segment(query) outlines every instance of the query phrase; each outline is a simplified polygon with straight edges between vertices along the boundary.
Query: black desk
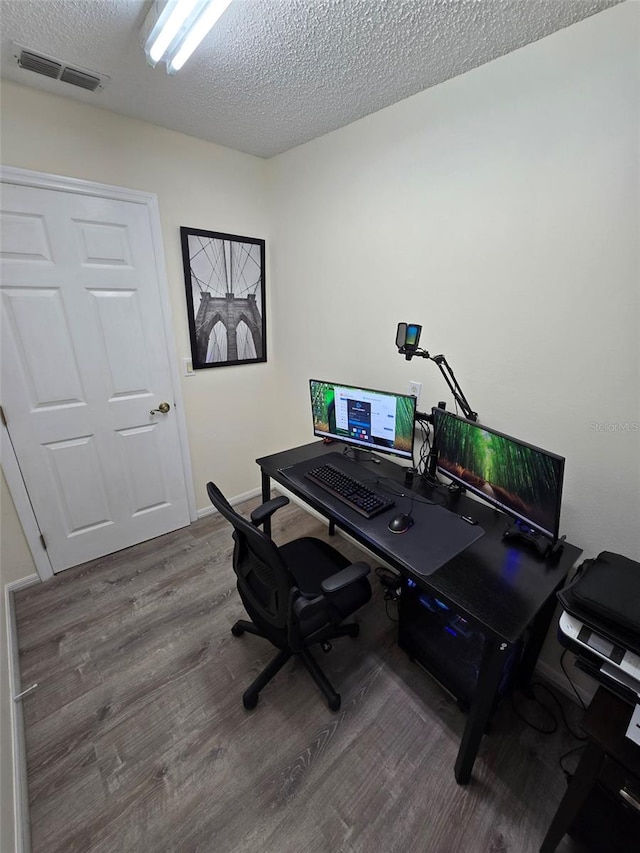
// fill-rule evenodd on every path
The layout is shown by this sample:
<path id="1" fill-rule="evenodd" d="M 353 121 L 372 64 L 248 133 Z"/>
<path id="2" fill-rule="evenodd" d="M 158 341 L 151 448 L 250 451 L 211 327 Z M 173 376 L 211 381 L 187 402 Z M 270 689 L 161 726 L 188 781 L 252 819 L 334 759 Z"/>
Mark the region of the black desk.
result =
<path id="1" fill-rule="evenodd" d="M 582 550 L 568 544 L 550 561 L 540 557 L 525 545 L 503 542 L 502 535 L 508 520 L 502 513 L 463 495 L 456 497 L 449 507 L 455 513 L 472 517 L 483 527 L 486 534 L 440 568 L 427 576 L 420 574 L 420 565 L 413 567 L 397 559 L 391 546 L 385 547 L 367 537 L 365 519 L 350 521 L 335 517 L 330 500 L 324 500 L 318 491 L 290 481 L 282 469 L 311 458 L 341 449 L 341 444 L 313 443 L 255 460 L 261 468 L 263 500 L 269 500 L 272 480 L 286 488 L 329 520 L 330 533 L 336 524 L 365 547 L 425 590 L 454 609 L 482 631 L 486 637 L 476 689 L 472 699 L 455 766 L 455 776 L 458 784 L 466 784 L 469 780 L 480 743 L 496 701 L 505 661 L 510 649 L 528 633 L 518 673 L 519 683 L 526 683 L 532 674 L 555 608 L 555 593 L 563 584 L 569 570 L 579 558 Z M 379 463 L 361 462 L 366 475 L 388 478 L 403 486 L 405 469 L 391 461 L 378 457 Z M 449 497 L 445 489 L 432 490 L 415 479 L 412 490 L 440 503 Z M 420 525 L 416 523 L 404 536 L 420 537 Z M 397 510 L 408 510 L 408 499 L 397 498 Z M 429 541 L 424 541 L 424 549 L 429 549 Z"/>

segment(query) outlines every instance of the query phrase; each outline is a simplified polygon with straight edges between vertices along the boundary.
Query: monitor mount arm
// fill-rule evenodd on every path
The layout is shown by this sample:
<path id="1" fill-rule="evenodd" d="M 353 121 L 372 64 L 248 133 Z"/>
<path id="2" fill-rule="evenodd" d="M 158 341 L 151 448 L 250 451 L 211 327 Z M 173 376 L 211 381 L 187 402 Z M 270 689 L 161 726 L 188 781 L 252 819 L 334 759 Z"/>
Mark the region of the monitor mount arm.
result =
<path id="1" fill-rule="evenodd" d="M 429 352 L 418 347 L 421 327 L 415 324 L 409 324 L 399 323 L 397 332 L 396 343 L 399 353 L 405 356 L 406 360 L 410 361 L 414 356 L 428 359 L 436 363 L 457 403 L 468 420 L 477 421 L 478 417 L 477 413 L 472 410 L 469 403 L 444 355 L 442 354 L 432 356 Z"/>

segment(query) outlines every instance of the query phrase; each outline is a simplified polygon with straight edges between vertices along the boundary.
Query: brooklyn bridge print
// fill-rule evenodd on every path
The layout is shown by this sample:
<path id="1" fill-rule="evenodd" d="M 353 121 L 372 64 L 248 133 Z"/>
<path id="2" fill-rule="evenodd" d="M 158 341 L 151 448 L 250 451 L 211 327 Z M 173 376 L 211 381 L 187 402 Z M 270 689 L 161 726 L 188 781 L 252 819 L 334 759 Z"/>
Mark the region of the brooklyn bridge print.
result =
<path id="1" fill-rule="evenodd" d="M 181 236 L 193 369 L 266 361 L 265 286 L 265 240 L 181 227 Z"/>

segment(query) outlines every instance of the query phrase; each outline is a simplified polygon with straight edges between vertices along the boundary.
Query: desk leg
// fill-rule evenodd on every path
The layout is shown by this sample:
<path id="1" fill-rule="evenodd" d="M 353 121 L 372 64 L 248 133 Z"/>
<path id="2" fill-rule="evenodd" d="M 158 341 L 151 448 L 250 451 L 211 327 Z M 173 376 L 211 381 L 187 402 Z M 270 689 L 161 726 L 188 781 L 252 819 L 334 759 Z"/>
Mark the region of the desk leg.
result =
<path id="1" fill-rule="evenodd" d="M 531 624 L 531 632 L 523 652 L 518 670 L 517 685 L 523 689 L 527 686 L 532 676 L 555 610 L 557 600 L 555 594 L 548 599 Z"/>
<path id="2" fill-rule="evenodd" d="M 263 503 L 267 502 L 270 498 L 271 494 L 270 476 L 261 469 L 261 479 L 262 499 Z M 265 520 L 262 526 L 264 531 L 267 536 L 271 536 L 271 519 L 269 518 Z"/>
<path id="3" fill-rule="evenodd" d="M 494 641 L 487 641 L 481 665 L 476 688 L 466 722 L 454 769 L 456 781 L 462 785 L 468 783 L 482 738 L 490 718 L 503 671 L 505 653 L 509 647 L 507 643 Z"/>
<path id="4" fill-rule="evenodd" d="M 589 742 L 581 759 L 577 769 L 560 803 L 540 848 L 540 853 L 553 853 L 574 820 L 596 781 L 604 758 L 604 753 L 601 747 L 593 742 Z"/>

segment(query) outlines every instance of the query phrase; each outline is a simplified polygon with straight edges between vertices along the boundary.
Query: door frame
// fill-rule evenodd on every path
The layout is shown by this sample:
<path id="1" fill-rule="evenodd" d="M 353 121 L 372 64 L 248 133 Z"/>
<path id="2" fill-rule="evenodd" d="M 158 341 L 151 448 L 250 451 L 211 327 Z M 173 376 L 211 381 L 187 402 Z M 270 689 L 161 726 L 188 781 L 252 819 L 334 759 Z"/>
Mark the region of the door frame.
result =
<path id="1" fill-rule="evenodd" d="M 149 218 L 165 337 L 170 365 L 171 386 L 174 400 L 188 508 L 190 521 L 197 520 L 196 502 L 186 419 L 166 270 L 158 201 L 156 194 L 69 177 L 0 165 L 0 181 L 7 184 L 72 193 L 140 204 L 147 208 Z M 7 484 L 10 492 L 39 576 L 43 581 L 55 576 L 46 550 L 40 540 L 40 531 L 6 426 L 2 423 L 0 439 L 0 460 Z"/>

